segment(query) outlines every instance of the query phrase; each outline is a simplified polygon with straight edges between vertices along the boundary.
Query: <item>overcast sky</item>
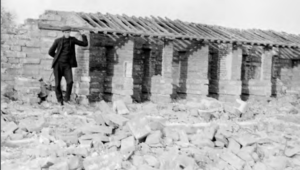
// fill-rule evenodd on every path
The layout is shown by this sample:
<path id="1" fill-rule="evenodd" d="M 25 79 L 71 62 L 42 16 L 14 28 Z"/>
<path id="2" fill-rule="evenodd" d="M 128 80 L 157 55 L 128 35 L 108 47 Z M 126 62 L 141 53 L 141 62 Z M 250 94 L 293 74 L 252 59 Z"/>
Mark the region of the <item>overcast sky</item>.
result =
<path id="1" fill-rule="evenodd" d="M 83 12 L 96 12 L 116 14 L 123 14 L 139 16 L 154 16 L 167 17 L 171 19 L 179 19 L 185 21 L 239 28 L 249 28 L 270 29 L 278 31 L 284 31 L 290 33 L 300 34 L 300 0 L 1 0 L 2 5 L 16 14 L 18 23 L 22 23 L 27 18 L 38 18 L 46 9 Z"/>

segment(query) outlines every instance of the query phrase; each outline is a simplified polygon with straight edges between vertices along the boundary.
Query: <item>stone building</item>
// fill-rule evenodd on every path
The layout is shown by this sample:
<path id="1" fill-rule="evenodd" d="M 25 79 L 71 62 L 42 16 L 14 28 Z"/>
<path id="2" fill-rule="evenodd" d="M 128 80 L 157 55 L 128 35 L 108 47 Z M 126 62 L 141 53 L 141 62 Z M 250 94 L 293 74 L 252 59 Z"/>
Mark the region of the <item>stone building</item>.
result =
<path id="1" fill-rule="evenodd" d="M 190 100 L 197 100 L 204 96 L 211 96 L 223 100 L 235 99 L 238 95 L 245 98 L 252 97 L 267 97 L 279 95 L 284 91 L 288 93 L 300 93 L 300 36 L 282 32 L 266 31 L 255 29 L 243 30 L 185 22 L 178 20 L 163 19 L 159 17 L 134 17 L 97 13 L 93 14 L 57 11 L 47 11 L 37 19 L 28 19 L 17 34 L 7 32 L 2 34 L 1 55 L 1 81 L 10 84 L 14 84 L 14 78 L 19 76 L 49 79 L 52 72 L 51 66 L 52 58 L 48 55 L 48 51 L 54 40 L 62 35 L 60 28 L 67 25 L 77 29 L 84 29 L 90 31 L 88 36 L 89 47 L 77 47 L 77 56 L 78 68 L 74 69 L 74 83 L 73 94 L 88 96 L 91 102 L 103 99 L 109 101 L 122 98 L 126 102 L 136 101 L 141 102 L 149 100 L 160 102 L 169 102 L 173 99 L 183 98 Z"/>

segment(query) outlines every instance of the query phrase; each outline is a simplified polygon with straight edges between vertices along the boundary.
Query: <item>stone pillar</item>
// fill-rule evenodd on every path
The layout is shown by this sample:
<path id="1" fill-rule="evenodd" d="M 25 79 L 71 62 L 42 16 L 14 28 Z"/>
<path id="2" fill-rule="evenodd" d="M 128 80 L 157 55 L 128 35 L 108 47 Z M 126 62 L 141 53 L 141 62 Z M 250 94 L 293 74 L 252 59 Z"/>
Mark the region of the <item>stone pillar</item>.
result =
<path id="1" fill-rule="evenodd" d="M 161 75 L 151 77 L 151 101 L 158 102 L 171 102 L 171 96 L 170 96 L 173 92 L 173 87 L 172 83 L 173 81 L 172 74 L 172 70 L 173 50 L 173 42 L 171 41 L 165 41 L 164 44 L 162 51 L 162 68 Z"/>
<path id="2" fill-rule="evenodd" d="M 257 86 L 259 87 L 257 87 L 259 91 L 258 93 L 257 91 L 257 95 L 270 96 L 271 96 L 272 90 L 271 74 L 272 74 L 272 60 L 274 52 L 273 52 L 272 48 L 264 48 L 263 53 L 261 58 L 262 62 L 261 69 L 261 76 L 260 82 Z"/>
<path id="3" fill-rule="evenodd" d="M 201 99 L 201 97 L 209 95 L 208 94 L 208 68 L 209 50 L 208 45 L 204 44 L 195 44 L 195 47 L 189 50 L 187 54 L 187 72 L 186 87 L 187 99 L 190 100 L 196 101 Z"/>
<path id="4" fill-rule="evenodd" d="M 220 61 L 220 77 L 218 89 L 219 99 L 222 100 L 234 99 L 241 94 L 242 83 L 241 80 L 241 75 L 242 55 L 242 51 L 241 46 L 237 45 L 227 44 L 224 44 L 220 45 L 219 55 Z"/>
<path id="5" fill-rule="evenodd" d="M 127 38 L 121 38 L 110 52 L 110 54 L 108 54 L 108 64 L 109 69 L 107 74 L 111 76 L 106 77 L 105 87 L 105 91 L 111 93 L 112 95 L 110 99 L 106 99 L 112 101 L 120 99 L 127 103 L 132 103 L 133 87 L 132 69 L 133 65 L 134 46 L 134 42 L 132 39 L 125 37 Z"/>
<path id="6" fill-rule="evenodd" d="M 73 73 L 73 82 L 74 80 L 73 89 L 72 88 L 74 94 L 75 93 L 80 96 L 88 96 L 90 93 L 90 89 L 89 91 L 90 85 L 89 69 L 90 61 L 90 49 L 89 51 L 90 44 L 90 34 L 87 35 L 89 46 L 87 47 L 85 47 L 75 46 L 76 56 L 77 63 L 78 67 L 72 69 Z M 82 40 L 82 36 L 78 35 L 80 34 L 75 34 L 71 36 L 75 36 L 77 39 Z M 62 87 L 66 88 L 66 83 L 64 79 L 63 79 L 62 83 Z"/>

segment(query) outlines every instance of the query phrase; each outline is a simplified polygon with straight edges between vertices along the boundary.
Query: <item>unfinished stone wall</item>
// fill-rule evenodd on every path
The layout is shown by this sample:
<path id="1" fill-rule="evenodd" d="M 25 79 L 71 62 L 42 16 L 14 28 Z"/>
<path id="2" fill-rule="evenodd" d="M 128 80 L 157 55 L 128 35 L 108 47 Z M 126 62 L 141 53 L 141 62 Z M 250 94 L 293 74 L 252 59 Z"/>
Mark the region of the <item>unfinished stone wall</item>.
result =
<path id="1" fill-rule="evenodd" d="M 208 95 L 208 83 L 209 85 L 208 78 L 209 50 L 208 45 L 204 44 L 195 44 L 195 45 L 192 49 L 188 51 L 187 56 L 188 54 L 188 61 L 186 87 L 187 99 L 196 101 Z"/>
<path id="2" fill-rule="evenodd" d="M 27 20 L 23 28 L 19 30 L 21 34 L 7 33 L 2 33 L 1 38 L 3 42 L 1 45 L 1 82 L 4 82 L 8 84 L 14 84 L 14 78 L 20 76 L 38 78 L 43 78 L 46 80 L 48 80 L 52 72 L 51 65 L 52 61 L 52 57 L 48 56 L 48 50 L 52 44 L 55 38 L 57 38 L 59 34 L 55 31 L 44 31 L 38 29 L 36 20 Z"/>
<path id="3" fill-rule="evenodd" d="M 36 20 L 28 19 L 25 23 L 19 30 L 17 34 L 13 33 L 2 33 L 1 38 L 3 42 L 1 45 L 1 59 L 2 63 L 1 68 L 1 82 L 13 85 L 16 77 L 25 77 L 37 79 L 43 78 L 44 82 L 50 82 L 53 86 L 55 85 L 53 71 L 51 67 L 53 59 L 52 57 L 48 55 L 48 50 L 52 45 L 55 39 L 61 37 L 62 35 L 61 31 L 47 30 L 42 30 L 38 28 L 38 23 L 41 22 L 41 19 Z M 74 84 L 73 93 L 76 93 L 78 95 L 89 95 L 89 79 L 88 74 L 89 56 L 89 52 L 88 48 L 76 47 L 76 56 L 78 64 L 78 67 L 73 69 L 74 77 Z M 72 32 L 70 36 L 74 36 L 78 39 L 81 39 L 81 36 Z M 62 79 L 63 91 L 66 88 L 64 79 Z M 46 21 L 45 17 L 42 21 Z"/>
<path id="4" fill-rule="evenodd" d="M 134 89 L 134 93 L 133 97 L 135 101 L 139 102 L 146 101 L 150 100 L 151 92 L 151 77 L 157 74 L 161 74 L 161 66 L 162 56 L 161 58 L 162 50 L 162 43 L 158 41 L 150 41 L 145 39 L 139 38 L 135 38 L 134 45 L 134 56 L 133 69 Z"/>
<path id="5" fill-rule="evenodd" d="M 300 91 L 300 60 L 295 60 L 292 62 L 293 68 L 292 70 L 293 72 L 291 87 L 291 91 L 293 91 L 297 93 L 299 93 Z"/>
<path id="6" fill-rule="evenodd" d="M 279 56 L 275 56 L 273 57 L 272 76 L 272 80 L 271 78 L 272 84 L 272 94 L 273 96 L 277 96 L 282 94 L 285 93 L 286 90 L 291 89 L 291 84 L 293 77 L 292 64 L 292 60 L 279 58 Z"/>
<path id="7" fill-rule="evenodd" d="M 133 87 L 133 83 L 132 72 L 134 44 L 133 39 L 124 37 L 117 40 L 115 45 L 110 49 L 108 51 L 106 57 L 107 61 L 106 66 L 106 73 L 104 89 L 105 94 L 104 96 L 106 100 L 111 101 L 121 99 L 128 103 L 132 103 Z"/>
<path id="8" fill-rule="evenodd" d="M 211 62 L 210 70 L 215 69 L 215 72 L 210 74 L 210 84 L 209 91 L 211 95 L 216 97 L 221 100 L 230 100 L 234 99 L 241 94 L 241 89 L 242 85 L 241 80 L 241 76 L 242 54 L 242 50 L 240 46 L 229 44 L 218 45 L 216 49 L 212 49 L 211 55 L 210 64 Z"/>
<path id="9" fill-rule="evenodd" d="M 89 47 L 76 47 L 76 54 L 78 66 L 74 71 L 74 84 L 73 93 L 89 97 L 90 101 L 98 101 L 102 99 L 109 101 L 121 99 L 128 103 L 134 100 L 139 101 L 170 102 L 172 98 L 182 98 L 192 100 L 197 100 L 208 94 L 221 100 L 235 99 L 239 95 L 247 95 L 267 97 L 276 93 L 281 86 L 274 76 L 274 50 L 265 48 L 260 56 L 256 57 L 249 55 L 243 60 L 245 54 L 240 45 L 224 44 L 214 44 L 214 48 L 210 45 L 203 44 L 196 41 L 182 41 L 183 48 L 178 50 L 175 44 L 179 42 L 170 40 L 165 41 L 153 39 L 126 37 L 119 35 L 110 35 L 92 33 L 88 34 Z M 48 55 L 48 51 L 55 39 L 62 36 L 61 31 L 43 30 L 38 29 L 38 23 L 48 24 L 59 27 L 66 25 L 80 27 L 90 27 L 84 20 L 72 13 L 64 12 L 47 11 L 37 20 L 28 19 L 18 35 L 11 33 L 2 33 L 1 54 L 1 82 L 13 85 L 15 81 L 15 77 L 22 76 L 26 77 L 41 78 L 48 82 L 52 72 L 51 65 L 53 58 Z M 299 91 L 299 67 L 297 61 L 287 60 L 278 60 L 279 70 L 277 78 L 290 91 Z M 249 79 L 244 79 L 243 75 L 249 73 L 249 69 L 243 68 L 245 59 L 252 66 L 256 65 L 253 76 Z M 78 35 L 72 33 L 76 38 L 81 39 Z M 54 86 L 54 76 L 52 75 L 52 83 Z M 65 89 L 64 80 L 62 84 Z"/>
<path id="10" fill-rule="evenodd" d="M 151 101 L 158 102 L 171 102 L 171 96 L 173 93 L 173 75 L 172 71 L 173 69 L 172 65 L 173 61 L 173 54 L 174 50 L 173 47 L 173 42 L 171 41 L 165 41 L 162 50 L 162 56 L 161 73 L 154 74 L 156 75 L 151 77 Z M 159 68 L 160 65 L 155 66 Z"/>
<path id="11" fill-rule="evenodd" d="M 192 42 L 189 48 L 184 51 L 175 51 L 173 58 L 173 83 L 175 86 L 174 93 L 178 98 L 191 100 L 196 101 L 201 99 L 202 97 L 207 96 L 208 92 L 208 65 L 209 54 L 208 45 L 202 44 L 196 42 Z"/>
<path id="12" fill-rule="evenodd" d="M 99 101 L 103 99 L 105 95 L 105 86 L 106 88 L 106 92 L 108 92 L 108 95 L 111 95 L 111 87 L 110 85 L 105 83 L 105 79 L 107 75 L 112 76 L 114 72 L 106 72 L 108 71 L 108 67 L 109 56 L 113 56 L 113 46 L 115 42 L 106 36 L 104 35 L 92 33 L 90 35 L 90 44 L 89 53 L 90 51 L 89 60 L 89 74 L 90 80 L 89 97 L 90 101 Z"/>
<path id="13" fill-rule="evenodd" d="M 252 62 L 256 62 L 258 65 L 257 70 L 256 70 L 258 74 L 250 79 L 242 82 L 245 83 L 243 87 L 243 94 L 258 96 L 270 97 L 272 94 L 272 84 L 271 80 L 272 74 L 271 76 L 272 70 L 273 53 L 272 49 L 263 48 L 262 50 L 263 52 L 261 56 L 256 58 L 257 59 L 252 61 Z"/>
<path id="14" fill-rule="evenodd" d="M 131 38 L 121 37 L 114 39 L 106 35 L 92 33 L 90 36 L 89 61 L 89 75 L 91 79 L 89 92 L 89 99 L 92 101 L 98 101 L 103 98 L 107 101 L 111 101 L 121 99 L 129 103 L 134 100 L 139 102 L 149 100 L 151 95 L 151 80 L 153 76 L 162 74 L 162 51 L 163 43 L 159 41 L 151 41 L 141 38 Z"/>

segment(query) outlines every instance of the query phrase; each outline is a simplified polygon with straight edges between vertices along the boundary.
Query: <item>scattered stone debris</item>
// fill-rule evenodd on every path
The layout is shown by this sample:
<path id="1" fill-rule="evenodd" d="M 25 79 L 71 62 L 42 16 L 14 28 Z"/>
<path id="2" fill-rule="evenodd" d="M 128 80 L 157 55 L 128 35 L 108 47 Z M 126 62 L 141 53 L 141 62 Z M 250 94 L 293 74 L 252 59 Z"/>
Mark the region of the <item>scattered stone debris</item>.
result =
<path id="1" fill-rule="evenodd" d="M 90 105 L 85 102 L 69 105 L 60 106 L 48 99 L 37 105 L 41 101 L 29 100 L 33 103 L 23 101 L 29 90 L 24 91 L 18 94 L 18 101 L 11 97 L 1 102 L 1 169 L 60 170 L 76 170 L 123 169 L 136 170 L 140 169 L 151 170 L 181 169 L 188 170 L 202 169 L 213 170 L 228 170 L 232 169 L 243 170 L 260 170 L 267 169 L 281 170 L 285 169 L 294 170 L 300 169 L 300 122 L 299 109 L 300 101 L 299 97 L 289 97 L 273 99 L 264 103 L 253 101 L 243 101 L 239 100 L 235 103 L 223 103 L 213 99 L 207 98 L 198 103 L 189 102 L 171 103 L 167 106 L 162 106 L 152 103 L 129 105 L 120 100 L 110 104 L 103 101 Z M 44 97 L 50 98 L 52 93 L 45 92 L 45 89 L 41 89 L 42 82 L 18 78 L 17 82 L 25 87 L 34 84 L 32 89 L 37 94 L 42 91 Z M 6 96 L 11 90 L 4 89 Z"/>

